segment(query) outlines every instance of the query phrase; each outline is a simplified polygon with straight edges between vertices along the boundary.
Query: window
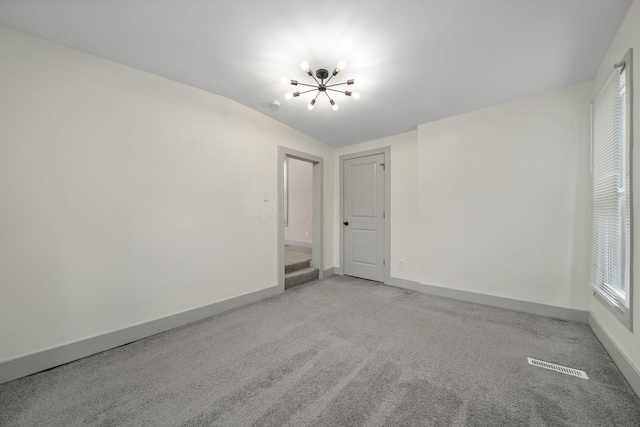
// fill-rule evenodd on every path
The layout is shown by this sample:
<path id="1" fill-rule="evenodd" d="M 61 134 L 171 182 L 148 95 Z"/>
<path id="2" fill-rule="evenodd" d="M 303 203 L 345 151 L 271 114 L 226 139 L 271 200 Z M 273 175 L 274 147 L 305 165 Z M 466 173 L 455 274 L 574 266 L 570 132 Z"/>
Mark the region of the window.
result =
<path id="1" fill-rule="evenodd" d="M 631 57 L 632 53 L 631 48 L 621 62 L 616 64 L 613 71 L 592 103 L 592 275 L 591 282 L 597 296 L 626 327 L 632 329 L 631 312 L 632 283 L 631 278 L 632 246 L 631 235 L 631 148 L 632 143 L 631 112 Z"/>

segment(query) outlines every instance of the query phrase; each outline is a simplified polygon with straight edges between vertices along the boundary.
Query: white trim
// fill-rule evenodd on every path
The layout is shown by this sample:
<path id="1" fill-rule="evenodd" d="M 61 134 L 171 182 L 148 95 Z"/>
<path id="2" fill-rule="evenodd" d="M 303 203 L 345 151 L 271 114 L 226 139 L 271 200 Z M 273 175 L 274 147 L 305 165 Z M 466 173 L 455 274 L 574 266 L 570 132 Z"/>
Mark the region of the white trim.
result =
<path id="1" fill-rule="evenodd" d="M 588 319 L 588 323 L 596 336 L 615 363 L 638 396 L 640 396 L 640 372 L 637 367 L 633 364 L 629 358 L 622 350 L 605 330 L 602 325 L 592 313 L 589 313 Z"/>
<path id="2" fill-rule="evenodd" d="M 408 280 L 392 277 L 387 285 L 407 289 L 427 294 L 449 298 L 462 301 L 470 302 L 527 313 L 569 321 L 583 323 L 587 323 L 589 312 L 585 310 L 581 310 L 525 301 L 479 293 L 424 284 Z"/>
<path id="3" fill-rule="evenodd" d="M 45 370 L 154 335 L 236 308 L 278 295 L 283 293 L 277 285 L 196 308 L 96 336 L 36 352 L 0 362 L 0 384 Z"/>
<path id="4" fill-rule="evenodd" d="M 632 312 L 631 308 L 620 308 L 615 306 L 608 300 L 600 295 L 598 292 L 594 291 L 592 296 L 605 308 L 622 324 L 631 332 L 633 332 L 633 323 Z M 630 285 L 631 287 L 630 292 L 630 296 L 633 287 L 634 286 Z M 628 301 L 631 307 L 633 301 Z"/>

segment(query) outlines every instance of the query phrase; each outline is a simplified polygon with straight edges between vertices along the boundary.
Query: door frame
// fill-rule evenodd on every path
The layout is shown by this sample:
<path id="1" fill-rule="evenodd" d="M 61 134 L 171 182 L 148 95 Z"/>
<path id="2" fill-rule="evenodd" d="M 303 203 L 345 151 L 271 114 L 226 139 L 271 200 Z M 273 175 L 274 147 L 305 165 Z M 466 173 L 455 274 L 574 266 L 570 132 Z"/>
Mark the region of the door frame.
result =
<path id="1" fill-rule="evenodd" d="M 281 292 L 285 291 L 284 276 L 284 266 L 285 262 L 284 255 L 285 238 L 284 209 L 284 157 L 310 162 L 313 165 L 312 190 L 312 205 L 313 209 L 312 218 L 312 255 L 311 266 L 319 269 L 319 279 L 324 279 L 323 243 L 324 199 L 323 187 L 324 173 L 324 163 L 323 158 L 282 146 L 278 146 L 278 175 L 277 183 L 278 187 L 277 192 L 278 213 L 277 218 L 278 225 L 277 229 L 277 274 L 278 286 Z"/>
<path id="2" fill-rule="evenodd" d="M 385 211 L 384 224 L 385 228 L 384 237 L 384 283 L 389 284 L 391 263 L 390 254 L 390 225 L 391 211 L 390 206 L 391 150 L 390 146 L 363 151 L 342 155 L 339 158 L 339 219 L 338 223 L 340 244 L 339 243 L 340 259 L 340 267 L 336 269 L 335 273 L 339 275 L 344 275 L 345 256 L 344 243 L 344 209 L 343 205 L 344 191 L 344 162 L 347 160 L 379 154 L 384 154 L 385 172 L 385 179 L 384 188 L 385 194 L 384 207 Z"/>

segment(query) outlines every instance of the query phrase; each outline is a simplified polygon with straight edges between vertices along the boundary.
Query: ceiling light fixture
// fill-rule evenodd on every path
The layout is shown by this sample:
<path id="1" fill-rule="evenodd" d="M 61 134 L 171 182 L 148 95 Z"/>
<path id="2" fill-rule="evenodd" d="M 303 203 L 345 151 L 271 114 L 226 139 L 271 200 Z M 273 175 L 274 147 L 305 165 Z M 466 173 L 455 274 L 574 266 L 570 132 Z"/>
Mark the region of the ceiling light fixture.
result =
<path id="1" fill-rule="evenodd" d="M 282 83 L 288 85 L 309 87 L 313 89 L 303 91 L 299 91 L 285 94 L 285 99 L 291 99 L 306 93 L 317 91 L 317 93 L 308 105 L 308 110 L 313 110 L 318 96 L 322 93 L 326 95 L 334 111 L 338 111 L 338 104 L 330 97 L 328 91 L 342 93 L 355 99 L 360 99 L 360 93 L 346 90 L 344 91 L 336 89 L 334 87 L 345 85 L 354 85 L 355 79 L 350 79 L 345 82 L 329 85 L 330 80 L 346 67 L 345 61 L 340 61 L 331 74 L 325 69 L 318 69 L 315 73 L 315 77 L 307 61 L 302 61 L 301 68 L 316 81 L 316 85 L 301 83 L 296 80 L 282 78 Z"/>

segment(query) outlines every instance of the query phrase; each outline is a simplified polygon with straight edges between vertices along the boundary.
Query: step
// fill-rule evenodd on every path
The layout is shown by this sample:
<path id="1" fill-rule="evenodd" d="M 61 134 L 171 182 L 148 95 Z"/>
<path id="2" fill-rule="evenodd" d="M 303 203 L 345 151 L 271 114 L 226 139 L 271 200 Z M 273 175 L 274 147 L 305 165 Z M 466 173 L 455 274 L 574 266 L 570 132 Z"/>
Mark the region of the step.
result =
<path id="1" fill-rule="evenodd" d="M 310 267 L 302 269 L 286 274 L 285 277 L 285 290 L 317 279 L 319 278 L 319 270 L 313 267 Z"/>
<path id="2" fill-rule="evenodd" d="M 303 261 L 294 263 L 287 265 L 285 265 L 285 274 L 286 274 L 299 270 L 305 269 L 310 267 L 310 260 L 305 260 L 307 261 Z"/>

